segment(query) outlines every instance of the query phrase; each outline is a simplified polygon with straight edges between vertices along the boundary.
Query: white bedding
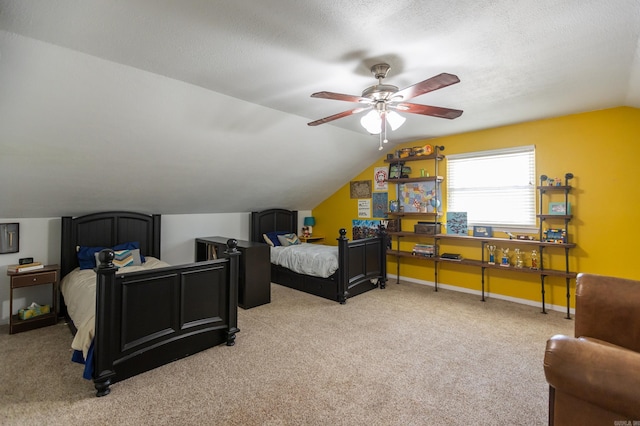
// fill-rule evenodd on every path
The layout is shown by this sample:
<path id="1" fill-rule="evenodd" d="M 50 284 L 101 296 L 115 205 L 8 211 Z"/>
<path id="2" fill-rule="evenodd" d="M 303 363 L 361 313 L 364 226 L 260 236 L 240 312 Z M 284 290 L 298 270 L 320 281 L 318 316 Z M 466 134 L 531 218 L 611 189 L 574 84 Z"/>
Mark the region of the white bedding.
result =
<path id="1" fill-rule="evenodd" d="M 77 332 L 72 342 L 72 348 L 83 352 L 84 359 L 86 359 L 88 351 L 95 333 L 96 280 L 96 274 L 93 269 L 87 269 L 81 270 L 77 267 L 62 279 L 61 284 L 61 289 L 68 312 L 77 330 Z M 118 270 L 118 274 L 170 266 L 169 264 L 153 257 L 145 256 L 145 263 L 140 266 L 131 266 L 123 267 Z"/>
<path id="2" fill-rule="evenodd" d="M 338 247 L 315 244 L 304 243 L 284 247 L 282 246 L 271 247 L 271 263 L 282 266 L 295 272 L 302 274 L 326 278 L 332 275 L 338 268 Z"/>

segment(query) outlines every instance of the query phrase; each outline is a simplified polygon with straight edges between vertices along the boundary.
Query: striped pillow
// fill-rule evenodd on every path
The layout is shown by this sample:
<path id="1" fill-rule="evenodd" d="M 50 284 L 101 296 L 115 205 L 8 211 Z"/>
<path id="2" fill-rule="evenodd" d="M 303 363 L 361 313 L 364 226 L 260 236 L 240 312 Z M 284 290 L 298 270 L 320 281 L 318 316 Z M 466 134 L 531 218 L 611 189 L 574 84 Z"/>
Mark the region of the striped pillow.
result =
<path id="1" fill-rule="evenodd" d="M 292 233 L 288 233 L 290 234 L 278 235 L 278 238 L 282 246 L 286 246 L 295 245 L 301 244 L 301 243 L 296 234 Z"/>

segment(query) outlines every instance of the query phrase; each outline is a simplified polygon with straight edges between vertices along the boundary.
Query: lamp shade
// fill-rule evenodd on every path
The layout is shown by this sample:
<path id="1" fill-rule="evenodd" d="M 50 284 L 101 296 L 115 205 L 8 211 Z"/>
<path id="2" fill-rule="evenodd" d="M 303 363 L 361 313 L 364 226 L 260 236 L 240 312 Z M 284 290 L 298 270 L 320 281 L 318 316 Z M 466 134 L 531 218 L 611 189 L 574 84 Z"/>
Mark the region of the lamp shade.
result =
<path id="1" fill-rule="evenodd" d="M 315 226 L 315 218 L 313 217 L 305 217 L 304 220 L 304 226 Z"/>

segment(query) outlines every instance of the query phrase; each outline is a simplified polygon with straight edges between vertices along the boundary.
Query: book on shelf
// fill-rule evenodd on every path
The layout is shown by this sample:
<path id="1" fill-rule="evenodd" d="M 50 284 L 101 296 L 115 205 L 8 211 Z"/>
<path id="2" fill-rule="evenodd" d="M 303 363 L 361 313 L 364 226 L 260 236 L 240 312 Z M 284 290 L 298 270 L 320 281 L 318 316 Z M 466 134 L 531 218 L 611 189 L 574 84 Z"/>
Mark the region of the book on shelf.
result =
<path id="1" fill-rule="evenodd" d="M 25 272 L 44 268 L 43 264 L 39 262 L 34 262 L 30 263 L 17 265 L 9 265 L 7 268 L 8 272 Z"/>

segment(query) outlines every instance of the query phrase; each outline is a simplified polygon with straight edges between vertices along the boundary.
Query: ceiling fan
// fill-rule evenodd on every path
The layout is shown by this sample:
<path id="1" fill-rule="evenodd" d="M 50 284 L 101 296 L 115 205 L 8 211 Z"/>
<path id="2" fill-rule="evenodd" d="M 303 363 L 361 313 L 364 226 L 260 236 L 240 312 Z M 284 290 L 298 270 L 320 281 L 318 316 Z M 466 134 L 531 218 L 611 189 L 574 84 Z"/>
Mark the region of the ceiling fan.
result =
<path id="1" fill-rule="evenodd" d="M 459 79 L 456 75 L 445 73 L 440 74 L 401 90 L 395 86 L 381 83 L 390 69 L 390 65 L 383 63 L 371 66 L 371 72 L 378 80 L 378 84 L 365 89 L 360 96 L 323 91 L 311 94 L 311 97 L 338 100 L 362 104 L 362 106 L 342 112 L 317 120 L 308 123 L 309 126 L 315 126 L 365 111 L 371 111 L 361 118 L 361 125 L 372 134 L 380 134 L 380 150 L 382 150 L 382 142 L 387 143 L 386 134 L 387 121 L 394 131 L 403 124 L 406 119 L 395 111 L 397 111 L 449 119 L 455 119 L 464 112 L 461 110 L 410 103 L 405 101 L 417 96 L 458 83 Z"/>

